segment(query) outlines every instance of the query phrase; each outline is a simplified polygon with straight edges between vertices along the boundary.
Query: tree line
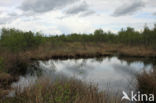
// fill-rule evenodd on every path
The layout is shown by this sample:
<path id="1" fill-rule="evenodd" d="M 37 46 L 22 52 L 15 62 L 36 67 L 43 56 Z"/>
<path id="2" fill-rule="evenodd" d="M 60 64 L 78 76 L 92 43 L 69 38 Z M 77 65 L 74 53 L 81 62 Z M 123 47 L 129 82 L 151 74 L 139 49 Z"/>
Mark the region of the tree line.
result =
<path id="1" fill-rule="evenodd" d="M 0 40 L 0 48 L 7 49 L 13 51 L 19 51 L 23 50 L 32 49 L 39 46 L 40 45 L 48 42 L 52 44 L 56 44 L 62 42 L 83 42 L 81 43 L 93 42 L 97 43 L 97 42 L 121 44 L 132 45 L 139 45 L 150 46 L 154 48 L 156 48 L 156 23 L 154 27 L 155 28 L 150 29 L 146 26 L 143 30 L 142 32 L 137 31 L 133 28 L 132 27 L 128 27 L 125 29 L 121 29 L 118 33 L 106 32 L 105 32 L 101 29 L 95 30 L 95 32 L 90 34 L 82 34 L 74 33 L 67 35 L 61 34 L 63 35 L 59 35 L 45 36 L 38 32 L 36 33 L 30 32 L 32 31 L 26 32 L 20 30 L 3 28 L 1 33 Z"/>

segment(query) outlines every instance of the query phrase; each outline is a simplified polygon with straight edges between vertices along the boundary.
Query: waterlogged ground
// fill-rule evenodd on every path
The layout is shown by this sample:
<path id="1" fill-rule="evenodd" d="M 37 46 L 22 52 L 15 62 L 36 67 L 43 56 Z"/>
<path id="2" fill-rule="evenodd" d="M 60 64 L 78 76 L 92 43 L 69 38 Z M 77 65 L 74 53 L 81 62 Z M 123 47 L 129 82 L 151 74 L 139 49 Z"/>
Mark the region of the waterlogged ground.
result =
<path id="1" fill-rule="evenodd" d="M 116 57 L 113 57 L 109 58 L 102 58 L 98 59 L 94 58 L 90 59 L 78 59 L 58 60 L 39 61 L 38 65 L 41 71 L 29 72 L 25 76 L 21 76 L 18 82 L 12 84 L 13 89 L 14 88 L 20 88 L 21 90 L 25 87 L 27 87 L 35 83 L 35 81 L 39 79 L 39 77 L 44 77 L 48 78 L 52 81 L 54 81 L 58 79 L 59 78 L 65 79 L 66 78 L 72 78 L 79 79 L 85 82 L 86 83 L 91 83 L 98 86 L 99 90 L 119 91 L 124 91 L 133 90 L 137 89 L 135 87 L 136 82 L 135 78 L 137 73 L 140 73 L 144 71 L 148 71 L 152 70 L 153 65 L 151 64 L 146 64 L 146 66 L 143 62 L 139 61 L 137 61 L 130 63 L 125 62 L 127 61 L 122 61 Z M 12 92 L 8 95 L 13 95 L 13 90 Z"/>

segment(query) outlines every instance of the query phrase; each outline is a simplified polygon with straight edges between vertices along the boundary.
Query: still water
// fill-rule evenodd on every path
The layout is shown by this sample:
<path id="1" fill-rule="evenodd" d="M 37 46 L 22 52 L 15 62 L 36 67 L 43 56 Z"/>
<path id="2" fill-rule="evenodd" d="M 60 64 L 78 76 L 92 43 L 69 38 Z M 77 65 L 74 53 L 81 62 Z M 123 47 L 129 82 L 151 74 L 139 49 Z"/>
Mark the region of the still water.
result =
<path id="1" fill-rule="evenodd" d="M 38 65 L 42 72 L 40 76 L 37 76 L 37 73 L 33 73 L 33 74 L 28 72 L 27 75 L 23 76 L 21 76 L 18 82 L 12 84 L 12 86 L 13 88 L 20 87 L 21 89 L 25 87 L 29 86 L 35 83 L 35 81 L 39 79 L 39 77 L 44 76 L 42 77 L 47 77 L 52 80 L 54 81 L 60 76 L 66 77 L 69 78 L 75 78 L 81 80 L 86 83 L 91 83 L 98 86 L 99 90 L 106 90 L 110 89 L 114 91 L 123 90 L 127 90 L 127 88 L 131 89 L 135 89 L 136 78 L 136 74 L 140 73 L 144 71 L 148 71 L 152 70 L 153 65 L 151 64 L 144 64 L 143 62 L 139 61 L 137 61 L 129 63 L 123 60 L 121 60 L 116 57 L 107 58 L 105 57 L 106 58 L 95 59 L 97 58 L 87 59 L 78 59 L 58 60 L 54 60 L 42 61 L 38 61 Z"/>

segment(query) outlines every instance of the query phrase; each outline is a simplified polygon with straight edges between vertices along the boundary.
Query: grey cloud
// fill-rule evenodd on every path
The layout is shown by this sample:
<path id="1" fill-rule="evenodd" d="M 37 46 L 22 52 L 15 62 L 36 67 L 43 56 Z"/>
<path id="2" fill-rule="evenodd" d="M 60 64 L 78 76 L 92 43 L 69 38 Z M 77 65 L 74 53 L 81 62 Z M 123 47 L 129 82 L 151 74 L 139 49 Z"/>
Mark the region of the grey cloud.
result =
<path id="1" fill-rule="evenodd" d="M 27 1 L 29 0 L 24 0 L 24 1 L 20 7 L 18 7 L 24 11 L 32 11 L 37 13 L 51 11 L 51 10 L 66 6 L 67 5 L 75 2 L 79 0 L 35 0 Z"/>
<path id="2" fill-rule="evenodd" d="M 152 14 L 156 16 L 156 12 L 154 13 Z"/>
<path id="3" fill-rule="evenodd" d="M 0 18 L 0 25 L 5 24 L 13 20 L 9 17 L 4 17 L 6 18 L 2 17 L 4 18 Z"/>
<path id="4" fill-rule="evenodd" d="M 15 12 L 10 12 L 12 13 L 8 13 L 8 15 L 13 17 L 20 16 L 19 14 Z"/>
<path id="5" fill-rule="evenodd" d="M 27 11 L 22 13 L 18 13 L 15 11 L 12 12 L 6 12 L 6 15 L 7 16 L 1 17 L 0 18 L 0 25 L 2 25 L 8 23 L 8 24 L 19 18 L 21 19 L 22 17 L 23 21 L 37 20 L 39 18 L 36 18 L 36 16 L 32 14 L 35 14 L 31 11 Z M 0 14 L 4 14 L 5 12 L 5 11 L 0 11 Z"/>
<path id="6" fill-rule="evenodd" d="M 2 19 L 0 19 L 0 25 L 5 24 L 4 20 Z"/>
<path id="7" fill-rule="evenodd" d="M 8 15 L 8 12 L 7 14 L 4 10 L 0 10 L 0 15 L 4 15 L 2 16 L 0 16 L 0 25 L 2 25 L 10 22 L 11 20 L 12 22 L 12 18 Z"/>
<path id="8" fill-rule="evenodd" d="M 89 9 L 89 5 L 84 1 L 82 2 L 78 3 L 80 4 L 74 5 L 67 10 L 66 13 L 67 14 L 81 14 L 81 16 L 84 16 L 89 15 L 95 12 Z"/>
<path id="9" fill-rule="evenodd" d="M 83 2 L 79 4 L 75 6 L 75 5 L 67 10 L 66 13 L 69 14 L 75 14 L 88 10 L 88 6 L 86 2 Z"/>
<path id="10" fill-rule="evenodd" d="M 96 13 L 94 11 L 90 10 L 87 11 L 81 14 L 81 16 L 86 16 Z"/>
<path id="11" fill-rule="evenodd" d="M 139 10 L 143 7 L 145 6 L 144 2 L 140 0 L 139 1 L 135 0 L 137 1 L 132 1 L 126 4 L 124 4 L 118 8 L 114 11 L 113 16 L 119 16 L 131 14 Z"/>
<path id="12" fill-rule="evenodd" d="M 5 23 L 10 23 L 19 17 L 21 16 L 15 12 L 11 12 L 13 13 L 6 13 L 7 15 L 3 17 L 0 17 L 0 25 L 7 24 Z M 0 12 L 3 14 L 5 11 Z"/>

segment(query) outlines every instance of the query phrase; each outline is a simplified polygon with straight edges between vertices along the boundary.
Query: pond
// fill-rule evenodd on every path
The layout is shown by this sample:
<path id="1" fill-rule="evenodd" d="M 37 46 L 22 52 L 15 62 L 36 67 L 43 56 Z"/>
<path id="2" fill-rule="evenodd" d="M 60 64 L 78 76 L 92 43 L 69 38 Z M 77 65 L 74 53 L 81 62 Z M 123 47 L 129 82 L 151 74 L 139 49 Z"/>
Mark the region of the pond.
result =
<path id="1" fill-rule="evenodd" d="M 41 75 L 38 76 L 37 73 L 33 73 L 33 74 L 29 72 L 24 76 L 21 76 L 18 82 L 13 83 L 12 86 L 14 88 L 19 87 L 23 88 L 28 86 L 34 83 L 41 76 L 47 77 L 52 80 L 56 80 L 57 78 L 63 76 L 61 77 L 73 78 L 81 80 L 86 83 L 90 83 L 98 86 L 99 90 L 108 90 L 117 91 L 119 90 L 124 91 L 122 90 L 127 91 L 127 89 L 137 89 L 135 88 L 136 78 L 136 74 L 140 73 L 144 71 L 148 71 L 152 70 L 153 66 L 152 63 L 147 64 L 143 64 L 145 63 L 141 61 L 136 61 L 129 63 L 123 60 L 121 60 L 116 57 L 105 57 L 103 58 L 80 59 L 76 59 L 58 60 L 38 61 L 38 65 L 40 69 L 41 67 Z"/>

